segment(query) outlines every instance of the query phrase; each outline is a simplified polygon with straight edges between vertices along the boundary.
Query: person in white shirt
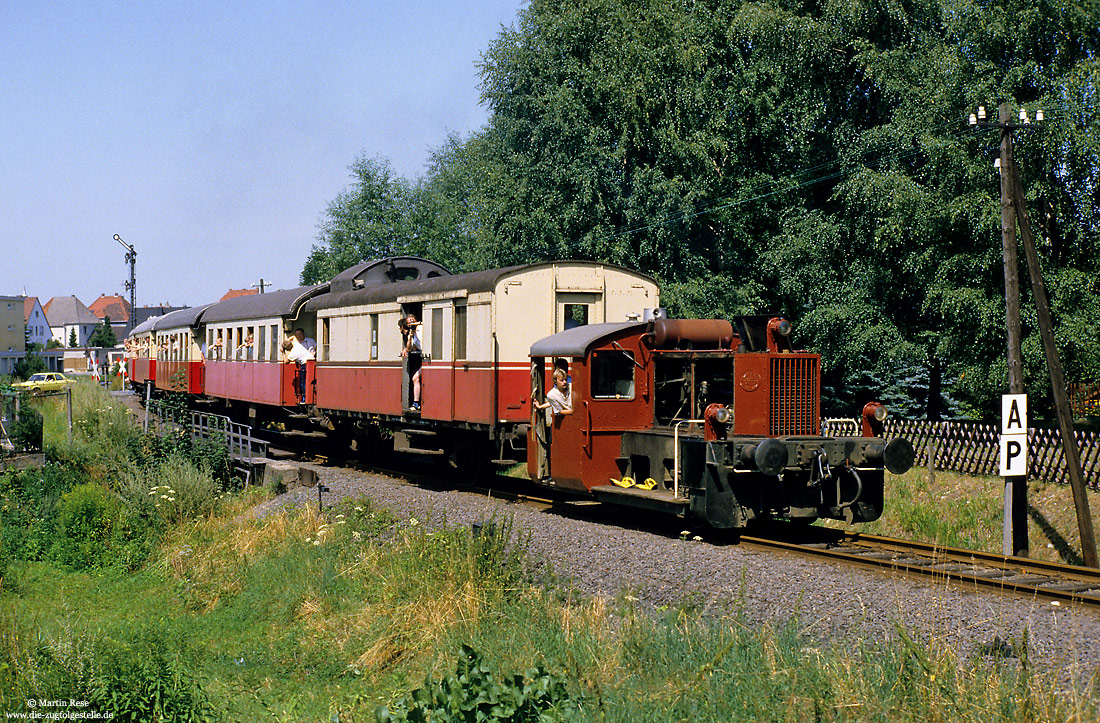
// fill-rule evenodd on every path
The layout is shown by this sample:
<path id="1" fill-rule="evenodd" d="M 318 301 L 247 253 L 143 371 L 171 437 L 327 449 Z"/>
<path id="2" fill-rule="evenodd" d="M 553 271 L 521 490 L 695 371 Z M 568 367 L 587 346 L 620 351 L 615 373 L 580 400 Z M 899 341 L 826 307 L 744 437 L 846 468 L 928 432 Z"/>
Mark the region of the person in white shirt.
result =
<path id="1" fill-rule="evenodd" d="M 294 329 L 294 336 L 298 342 L 310 352 L 316 356 L 317 344 L 315 339 L 306 336 L 304 331 L 301 327 Z"/>
<path id="2" fill-rule="evenodd" d="M 553 372 L 554 387 L 546 394 L 546 400 L 543 404 L 536 403 L 536 409 L 549 409 L 550 416 L 560 416 L 572 414 L 571 395 L 571 388 L 567 380 L 565 371 L 559 368 Z"/>
<path id="3" fill-rule="evenodd" d="M 300 403 L 305 403 L 306 362 L 314 358 L 313 354 L 294 338 L 290 337 L 285 340 L 282 345 L 284 362 L 293 362 L 296 366 L 295 387 Z"/>

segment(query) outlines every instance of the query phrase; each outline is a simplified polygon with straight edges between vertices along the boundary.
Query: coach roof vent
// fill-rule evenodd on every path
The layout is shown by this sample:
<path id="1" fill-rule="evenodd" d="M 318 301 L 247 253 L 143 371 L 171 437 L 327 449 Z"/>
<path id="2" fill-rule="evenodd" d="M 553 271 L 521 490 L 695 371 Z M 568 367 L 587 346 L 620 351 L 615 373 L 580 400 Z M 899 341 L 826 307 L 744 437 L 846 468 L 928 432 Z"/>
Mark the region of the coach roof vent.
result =
<path id="1" fill-rule="evenodd" d="M 451 275 L 451 271 L 436 263 L 422 258 L 407 256 L 401 256 L 363 262 L 344 271 L 334 277 L 330 284 L 330 292 L 337 293 L 361 289 L 368 286 Z"/>

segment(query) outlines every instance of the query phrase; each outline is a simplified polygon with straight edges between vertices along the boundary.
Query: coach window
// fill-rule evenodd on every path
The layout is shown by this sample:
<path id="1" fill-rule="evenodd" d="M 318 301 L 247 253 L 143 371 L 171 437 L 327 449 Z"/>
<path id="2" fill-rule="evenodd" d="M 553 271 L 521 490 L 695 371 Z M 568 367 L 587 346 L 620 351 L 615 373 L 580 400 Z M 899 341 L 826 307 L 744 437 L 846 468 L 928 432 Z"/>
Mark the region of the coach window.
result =
<path id="1" fill-rule="evenodd" d="M 431 342 L 430 357 L 434 359 L 442 359 L 445 355 L 445 351 L 443 347 L 443 333 L 444 321 L 443 308 L 433 308 L 432 313 Z"/>
<path id="2" fill-rule="evenodd" d="M 279 337 L 277 324 L 270 325 L 270 338 L 269 359 L 272 361 L 276 361 L 280 360 L 280 353 L 279 346 L 281 341 Z"/>
<path id="3" fill-rule="evenodd" d="M 318 352 L 318 360 L 328 361 L 329 357 L 330 333 L 330 318 L 323 318 L 321 321 L 321 337 Z"/>
<path id="4" fill-rule="evenodd" d="M 467 306 L 464 304 L 460 305 L 456 304 L 454 308 L 454 349 L 453 358 L 456 360 L 466 360 L 467 356 Z"/>
<path id="5" fill-rule="evenodd" d="M 379 357 L 379 314 L 371 314 L 369 317 L 369 360 L 377 360 Z"/>
<path id="6" fill-rule="evenodd" d="M 634 379 L 635 361 L 633 353 L 625 350 L 601 350 L 592 353 L 592 379 L 591 386 L 593 398 L 600 399 L 634 399 Z"/>
<path id="7" fill-rule="evenodd" d="M 564 318 L 563 329 L 569 329 L 574 327 L 587 325 L 589 322 L 589 305 L 585 304 L 564 304 Z"/>
<path id="8" fill-rule="evenodd" d="M 258 327 L 258 338 L 256 339 L 255 350 L 255 358 L 260 361 L 264 356 L 266 345 L 266 327 L 262 325 Z"/>

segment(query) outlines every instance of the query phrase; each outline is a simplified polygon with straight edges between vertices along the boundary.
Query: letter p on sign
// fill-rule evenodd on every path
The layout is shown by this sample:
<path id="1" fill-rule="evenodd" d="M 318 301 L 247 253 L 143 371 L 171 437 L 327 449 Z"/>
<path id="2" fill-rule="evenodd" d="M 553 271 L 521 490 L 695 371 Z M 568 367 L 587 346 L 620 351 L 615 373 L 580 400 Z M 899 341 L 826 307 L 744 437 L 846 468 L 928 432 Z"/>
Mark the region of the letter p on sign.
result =
<path id="1" fill-rule="evenodd" d="M 1000 476 L 1024 476 L 1027 472 L 1027 396 L 1022 394 L 1002 395 L 1002 421 L 1000 441 Z"/>

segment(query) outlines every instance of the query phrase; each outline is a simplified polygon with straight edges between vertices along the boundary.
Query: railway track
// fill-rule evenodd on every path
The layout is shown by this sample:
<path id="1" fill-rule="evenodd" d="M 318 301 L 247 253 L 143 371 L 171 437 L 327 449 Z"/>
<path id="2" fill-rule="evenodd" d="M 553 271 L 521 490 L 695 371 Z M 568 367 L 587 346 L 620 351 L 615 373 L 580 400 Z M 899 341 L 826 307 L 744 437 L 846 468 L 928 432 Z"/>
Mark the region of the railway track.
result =
<path id="1" fill-rule="evenodd" d="M 1100 569 L 1089 568 L 1025 558 L 856 533 L 809 528 L 815 532 L 810 539 L 792 540 L 773 537 L 740 536 L 739 544 L 772 551 L 776 550 L 863 567 L 890 570 L 917 577 L 989 590 L 1026 595 L 1060 604 L 1064 602 L 1091 607 L 1100 608 Z"/>
<path id="2" fill-rule="evenodd" d="M 832 561 L 859 567 L 891 571 L 936 582 L 948 582 L 981 590 L 1025 595 L 1059 604 L 1065 603 L 1100 609 L 1100 570 L 1032 559 L 819 527 L 797 527 L 781 524 L 774 527 L 770 535 L 708 535 L 718 544 L 736 544 L 744 547 Z M 570 515 L 581 514 L 603 524 L 621 524 L 622 517 L 586 498 L 563 497 L 518 479 L 494 475 L 486 485 L 459 485 L 473 492 L 542 510 L 551 510 Z M 420 471 L 365 465 L 345 459 L 331 459 L 332 463 L 398 476 L 428 487 L 455 486 L 455 480 L 444 479 L 437 471 Z M 658 534 L 675 535 L 684 523 L 663 516 L 653 521 Z M 633 517 L 633 524 L 646 523 L 638 517 Z M 327 456 L 319 456 L 322 463 L 331 462 Z"/>

